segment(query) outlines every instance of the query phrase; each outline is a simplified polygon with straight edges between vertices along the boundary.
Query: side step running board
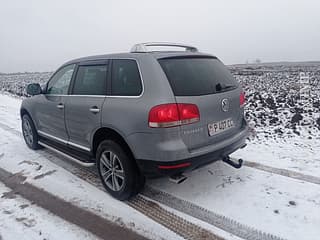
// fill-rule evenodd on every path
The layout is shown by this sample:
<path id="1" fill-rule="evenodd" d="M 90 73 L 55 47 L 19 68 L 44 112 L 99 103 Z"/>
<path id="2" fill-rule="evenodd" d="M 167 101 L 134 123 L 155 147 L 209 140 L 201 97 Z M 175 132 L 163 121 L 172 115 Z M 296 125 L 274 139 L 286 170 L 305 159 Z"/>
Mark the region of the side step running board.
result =
<path id="1" fill-rule="evenodd" d="M 67 154 L 52 147 L 40 141 L 38 141 L 38 144 L 52 151 L 57 153 L 70 160 L 82 166 L 87 167 L 91 167 L 95 165 L 95 163 L 86 163 L 75 158 Z"/>

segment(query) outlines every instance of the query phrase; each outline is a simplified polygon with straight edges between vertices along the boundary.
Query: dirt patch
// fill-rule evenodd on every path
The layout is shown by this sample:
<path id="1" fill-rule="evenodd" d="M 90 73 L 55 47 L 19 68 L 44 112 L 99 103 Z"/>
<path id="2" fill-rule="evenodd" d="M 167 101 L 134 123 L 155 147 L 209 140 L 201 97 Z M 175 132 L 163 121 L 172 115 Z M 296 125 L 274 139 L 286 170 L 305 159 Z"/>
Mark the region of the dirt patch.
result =
<path id="1" fill-rule="evenodd" d="M 21 183 L 25 181 L 26 179 L 26 177 L 22 174 L 25 172 L 21 171 L 13 174 L 8 173 L 8 175 L 6 176 L 8 183 Z M 1 167 L 0 169 L 1 171 Z M 0 179 L 1 181 L 1 177 Z"/>
<path id="2" fill-rule="evenodd" d="M 19 206 L 20 209 L 24 209 L 30 206 L 28 204 L 24 204 Z"/>
<path id="3" fill-rule="evenodd" d="M 47 172 L 46 172 L 42 174 L 38 175 L 34 177 L 35 180 L 40 179 L 44 177 L 52 174 L 56 172 L 58 170 L 52 170 Z"/>
<path id="4" fill-rule="evenodd" d="M 21 222 L 27 227 L 32 227 L 36 225 L 36 221 L 33 219 L 29 219 L 25 217 L 20 217 L 22 218 L 16 218 L 16 221 Z"/>
<path id="5" fill-rule="evenodd" d="M 28 218 L 23 217 L 21 218 L 16 218 L 16 221 L 21 222 L 27 219 Z"/>
<path id="6" fill-rule="evenodd" d="M 9 215 L 13 213 L 13 211 L 5 210 L 4 209 L 3 213 Z"/>
<path id="7" fill-rule="evenodd" d="M 289 205 L 292 206 L 296 206 L 298 204 L 294 201 L 289 201 Z"/>
<path id="8" fill-rule="evenodd" d="M 14 191 L 10 191 L 8 192 L 4 192 L 1 197 L 1 198 L 10 199 L 15 199 L 16 197 L 16 193 Z"/>

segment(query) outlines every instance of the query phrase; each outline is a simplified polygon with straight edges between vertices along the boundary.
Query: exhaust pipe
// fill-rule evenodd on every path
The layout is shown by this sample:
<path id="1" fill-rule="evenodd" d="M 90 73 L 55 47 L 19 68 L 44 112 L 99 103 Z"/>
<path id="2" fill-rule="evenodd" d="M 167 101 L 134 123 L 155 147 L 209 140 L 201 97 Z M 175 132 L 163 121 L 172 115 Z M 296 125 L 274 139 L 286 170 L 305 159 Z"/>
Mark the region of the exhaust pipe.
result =
<path id="1" fill-rule="evenodd" d="M 177 174 L 169 177 L 169 181 L 173 182 L 174 183 L 179 184 L 185 181 L 187 178 L 185 175 L 181 174 Z"/>
<path id="2" fill-rule="evenodd" d="M 231 158 L 228 156 L 225 157 L 224 158 L 223 156 L 222 161 L 237 169 L 241 168 L 243 163 L 243 160 L 241 159 L 237 159 Z"/>

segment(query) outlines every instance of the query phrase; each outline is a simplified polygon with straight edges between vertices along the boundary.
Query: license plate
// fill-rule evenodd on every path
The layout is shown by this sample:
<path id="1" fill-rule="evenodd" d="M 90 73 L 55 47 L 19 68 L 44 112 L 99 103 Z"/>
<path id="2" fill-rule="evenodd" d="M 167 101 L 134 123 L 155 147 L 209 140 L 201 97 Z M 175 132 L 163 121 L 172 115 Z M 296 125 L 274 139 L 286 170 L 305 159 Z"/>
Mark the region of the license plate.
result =
<path id="1" fill-rule="evenodd" d="M 227 119 L 220 121 L 208 124 L 208 129 L 210 137 L 211 136 L 218 134 L 234 127 L 234 124 L 232 119 L 230 118 L 228 119 Z"/>

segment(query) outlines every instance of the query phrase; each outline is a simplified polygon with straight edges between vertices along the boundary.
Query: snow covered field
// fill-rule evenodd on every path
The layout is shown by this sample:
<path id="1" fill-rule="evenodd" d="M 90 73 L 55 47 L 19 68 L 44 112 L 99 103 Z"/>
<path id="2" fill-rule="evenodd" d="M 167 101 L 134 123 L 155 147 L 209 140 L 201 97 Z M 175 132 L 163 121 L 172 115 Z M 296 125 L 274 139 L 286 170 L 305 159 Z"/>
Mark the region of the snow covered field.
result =
<path id="1" fill-rule="evenodd" d="M 264 69 L 249 69 L 251 75 L 235 74 L 244 85 L 248 96 L 247 105 L 247 116 L 255 130 L 256 137 L 250 140 L 247 147 L 233 154 L 233 156 L 242 158 L 246 161 L 271 167 L 267 172 L 246 165 L 237 171 L 221 162 L 217 162 L 188 174 L 188 180 L 178 185 L 170 182 L 166 179 L 148 180 L 147 185 L 184 200 L 250 227 L 287 239 L 298 239 L 315 240 L 320 238 L 320 184 L 309 182 L 308 176 L 320 181 L 320 147 L 319 112 L 318 97 L 313 97 L 313 109 L 310 113 L 302 106 L 298 107 L 295 91 L 282 96 L 272 82 L 263 87 L 262 76 L 278 76 L 279 81 L 290 90 L 291 83 L 299 70 L 276 71 L 273 67 L 272 72 Z M 21 136 L 19 109 L 21 100 L 3 93 L 0 97 L 0 167 L 12 173 L 23 171 L 27 182 L 46 190 L 64 199 L 113 221 L 121 224 L 149 238 L 156 239 L 179 239 L 179 236 L 125 204 L 114 200 L 107 194 L 50 161 L 56 157 L 46 150 L 34 152 L 26 147 Z M 18 197 L 12 200 L 2 196 L 0 200 L 0 234 L 4 240 L 18 238 L 22 235 L 12 229 L 21 229 L 27 233 L 27 239 L 37 239 L 39 231 L 48 239 L 60 239 L 57 231 L 53 229 L 62 223 L 65 227 L 58 230 L 72 240 L 81 234 L 81 239 L 91 239 L 92 235 L 88 232 L 82 235 L 83 231 L 76 226 L 69 224 L 40 208 L 30 205 L 24 209 L 19 208 L 27 201 Z M 178 213 L 182 217 L 211 231 L 226 239 L 241 239 L 229 233 L 184 213 Z M 31 215 L 26 219 L 34 219 L 41 215 L 41 221 L 34 225 L 28 226 L 18 219 L 24 218 L 27 214 Z M 319 76 L 319 68 L 314 65 L 310 71 L 315 83 Z M 298 178 L 288 177 L 278 172 L 274 173 L 272 169 L 281 169 L 287 171 Z M 0 196 L 10 191 L 0 183 Z M 55 171 L 51 174 L 39 179 L 34 177 L 49 171 Z M 296 113 L 304 118 L 297 122 L 291 120 Z M 13 214 L 6 214 L 5 209 L 13 210 Z M 299 179 L 299 175 L 306 176 L 305 180 Z M 285 110 L 275 112 L 280 106 Z M 170 206 L 163 206 L 174 213 Z M 237 74 L 238 68 L 234 67 L 233 72 Z M 252 71 L 256 72 L 263 75 L 253 75 Z M 317 93 L 316 85 L 313 93 Z"/>

